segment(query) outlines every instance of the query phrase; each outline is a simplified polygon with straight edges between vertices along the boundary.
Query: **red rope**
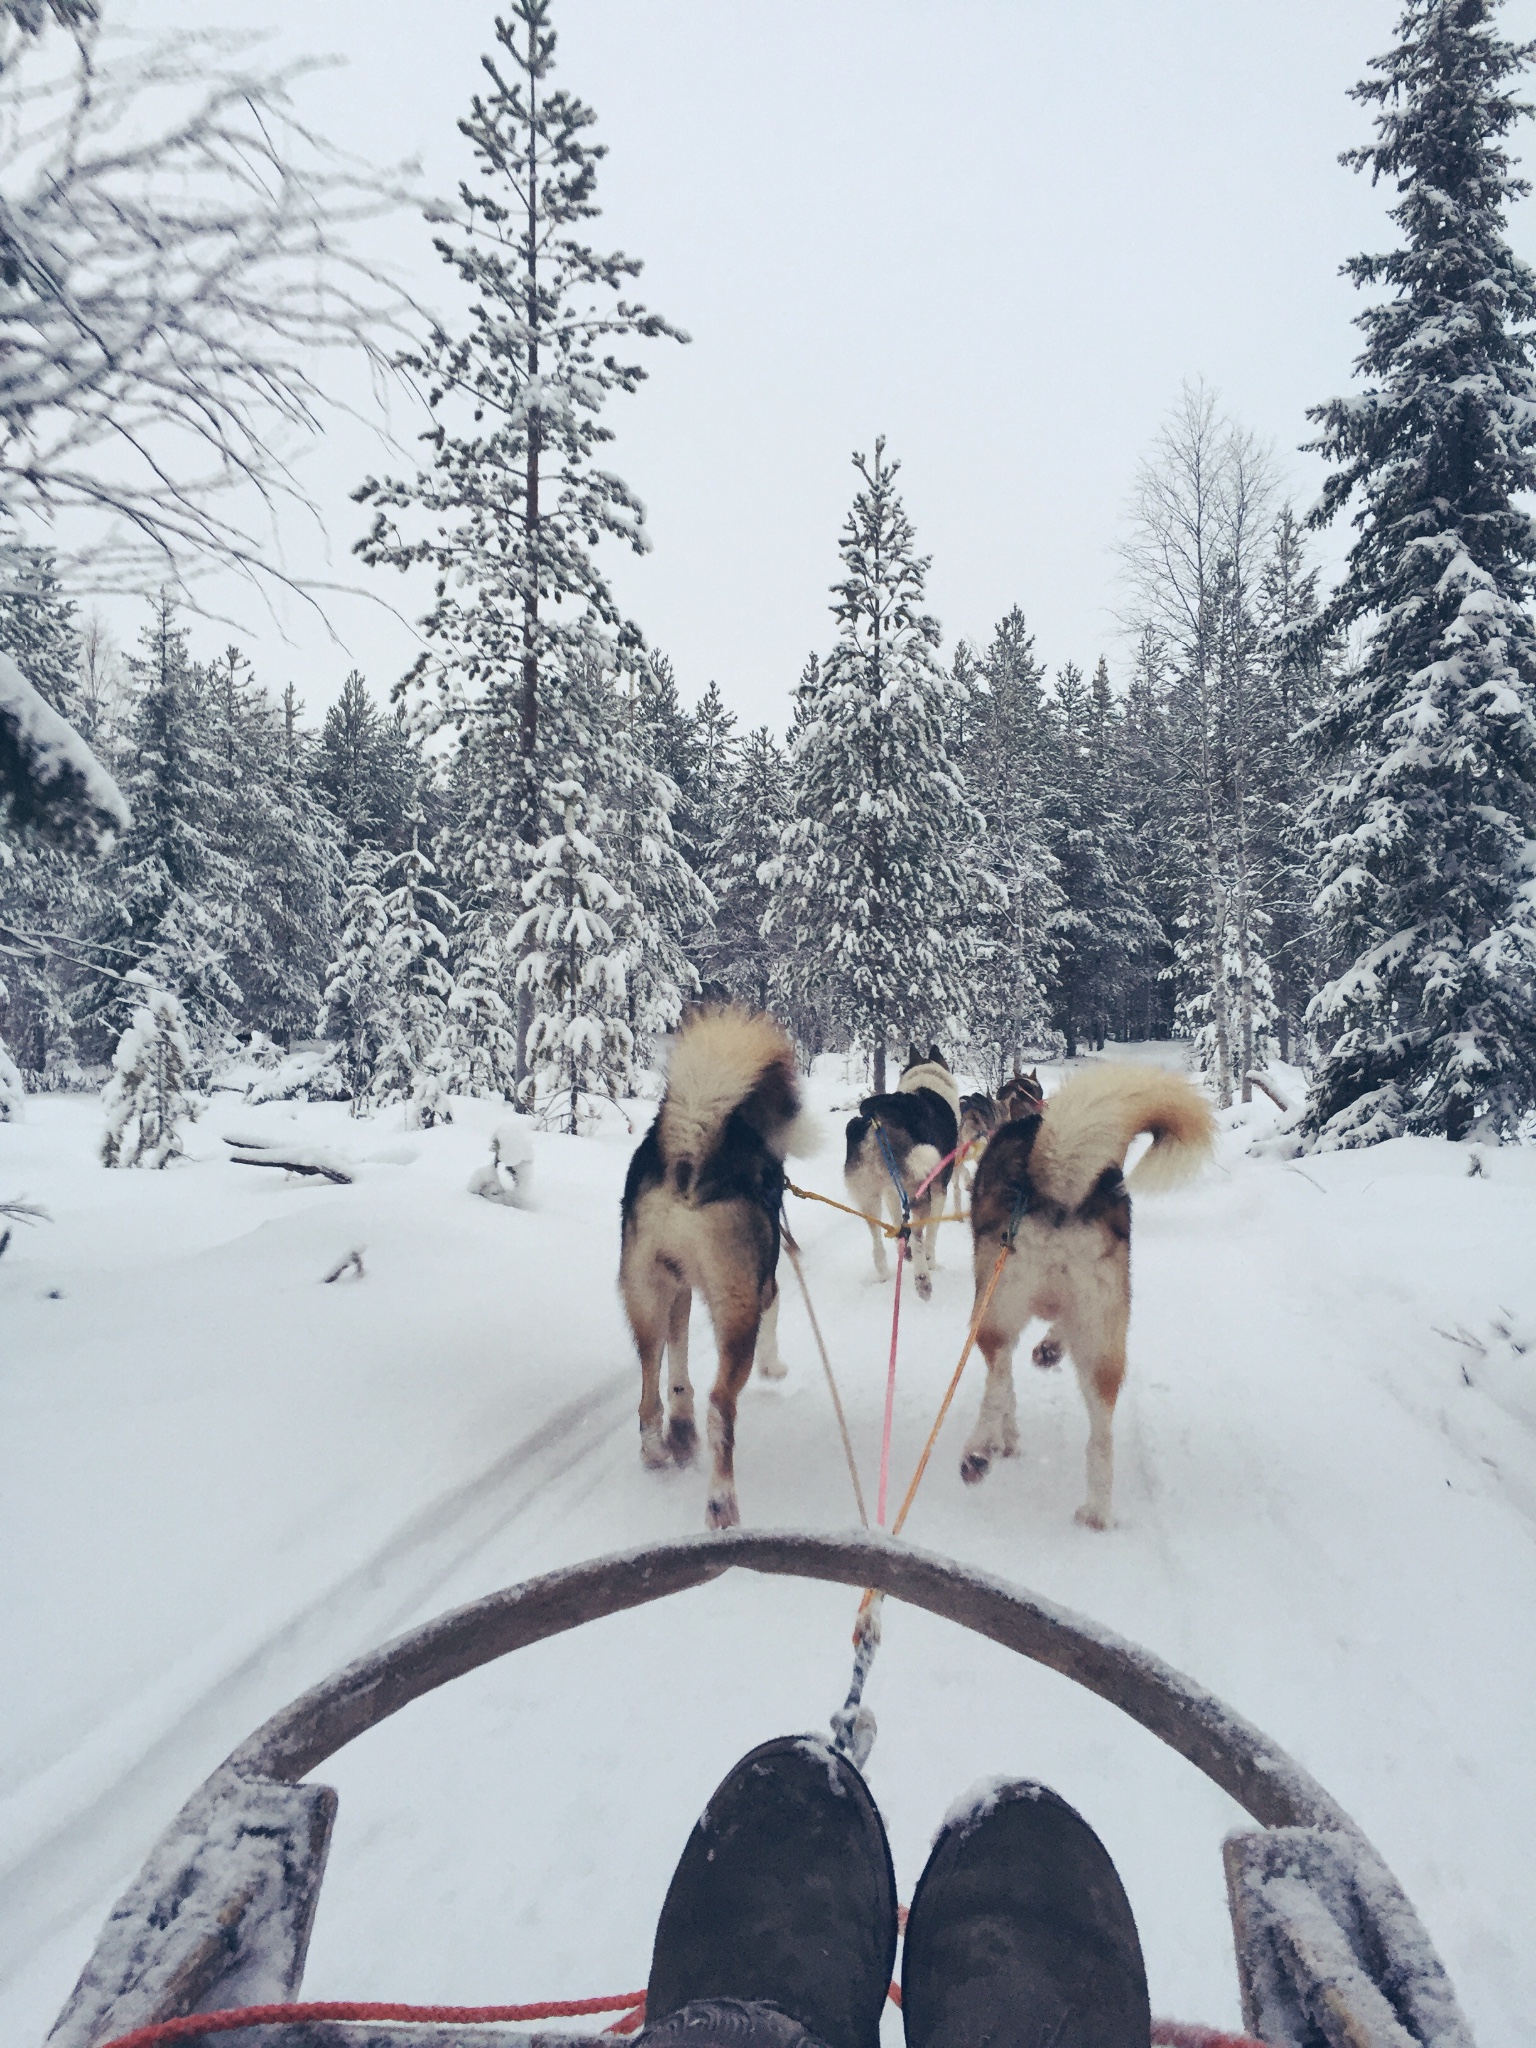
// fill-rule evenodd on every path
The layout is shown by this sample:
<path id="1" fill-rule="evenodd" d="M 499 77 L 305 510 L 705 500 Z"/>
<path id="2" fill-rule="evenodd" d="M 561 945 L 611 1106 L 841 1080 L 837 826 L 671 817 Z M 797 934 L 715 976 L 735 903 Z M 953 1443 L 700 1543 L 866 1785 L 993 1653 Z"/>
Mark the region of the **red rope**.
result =
<path id="1" fill-rule="evenodd" d="M 1154 2017 L 1150 2036 L 1155 2048 L 1266 2048 L 1266 2044 L 1246 2034 L 1236 2034 L 1196 2023 Z"/>
<path id="2" fill-rule="evenodd" d="M 322 2020 L 394 2020 L 448 2024 L 465 2024 L 583 2017 L 620 2010 L 623 2016 L 605 2031 L 623 2036 L 634 2032 L 645 2022 L 645 1993 L 630 1993 L 619 1996 L 515 2005 L 466 2007 L 357 2002 L 320 2002 L 273 2004 L 189 2015 L 148 2025 L 103 2044 L 103 2048 L 158 2048 L 161 2044 L 258 2026 Z M 1266 2048 L 1252 2038 L 1193 2023 L 1154 2018 L 1151 2035 L 1154 2048 Z M 887 1996 L 899 2008 L 902 2002 L 899 1984 L 892 1982 Z"/>
<path id="3" fill-rule="evenodd" d="M 188 2015 L 144 2026 L 104 2044 L 102 2048 L 156 2048 L 159 2044 L 258 2026 L 322 2020 L 394 2020 L 456 2024 L 572 2018 L 621 2011 L 624 2016 L 609 2032 L 630 2032 L 644 2021 L 645 1993 L 634 1992 L 615 1996 L 515 2005 L 467 2007 L 368 2002 L 304 2002 L 272 2004 Z"/>

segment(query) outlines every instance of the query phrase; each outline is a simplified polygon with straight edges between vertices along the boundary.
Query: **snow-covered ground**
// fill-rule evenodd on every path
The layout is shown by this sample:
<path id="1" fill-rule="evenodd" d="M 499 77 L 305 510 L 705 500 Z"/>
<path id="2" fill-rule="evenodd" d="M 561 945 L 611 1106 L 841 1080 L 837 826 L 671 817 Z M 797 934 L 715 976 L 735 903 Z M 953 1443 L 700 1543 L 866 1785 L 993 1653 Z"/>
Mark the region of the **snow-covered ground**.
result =
<path id="1" fill-rule="evenodd" d="M 149 1842 L 210 1767 L 274 1708 L 360 1651 L 449 1606 L 548 1567 L 703 1526 L 704 1472 L 647 1473 L 637 1457 L 635 1373 L 613 1281 L 627 1136 L 537 1137 L 537 1209 L 502 1208 L 465 1192 L 501 1111 L 466 1104 L 452 1129 L 406 1134 L 395 1117 L 354 1125 L 340 1106 L 218 1103 L 168 1172 L 106 1172 L 94 1162 L 100 1105 L 61 1096 L 0 1129 L 0 1197 L 25 1194 L 52 1212 L 0 1258 L 0 1424 L 6 1672 L 0 1736 L 0 2037 L 39 2040 Z M 983 1565 L 1098 1618 L 1193 1674 L 1290 1749 L 1364 1825 L 1420 1909 L 1484 2043 L 1536 2042 L 1536 1744 L 1536 1151 L 1484 1152 L 1418 1140 L 1288 1165 L 1244 1156 L 1274 1111 L 1259 1103 L 1199 1185 L 1137 1206 L 1130 1378 L 1118 1417 L 1117 1527 L 1099 1535 L 1075 1526 L 1086 1424 L 1071 1373 L 1019 1369 L 1023 1455 L 966 1491 L 957 1456 L 981 1389 L 974 1365 L 908 1528 L 915 1541 Z M 415 1705 L 323 1768 L 342 1800 L 304 1995 L 479 2003 L 625 1990 L 644 1984 L 655 1912 L 689 1824 L 734 1757 L 771 1733 L 825 1726 L 848 1681 L 852 1594 L 743 1574 L 523 1652 Z M 1111 1846 L 1141 1921 L 1156 2011 L 1232 2025 L 1238 2013 L 1218 1850 L 1239 1809 L 1153 1738 L 1067 1683 L 936 1619 L 891 1605 L 869 1696 L 881 1723 L 869 1777 L 889 1823 L 904 1898 L 945 1808 L 970 1781 L 998 1771 L 1043 1776 L 1083 1809 Z M 748 1388 L 738 1432 L 742 1514 L 756 1525 L 848 1526 L 852 1501 L 808 1327 L 786 1277 L 785 1383 Z M 873 1481 L 889 1320 L 863 1228 L 822 1208 L 791 1204 L 866 1472 Z M 953 1227 L 929 1306 L 906 1292 L 894 1467 L 903 1484 L 964 1335 L 970 1289 Z M 222 1132 L 292 1136 L 366 1162 L 350 1188 L 231 1165 Z M 840 1194 L 838 1117 L 801 1175 Z M 831 1061 L 815 1083 L 829 1113 L 859 1092 Z M 321 1277 L 360 1246 L 363 1276 Z"/>

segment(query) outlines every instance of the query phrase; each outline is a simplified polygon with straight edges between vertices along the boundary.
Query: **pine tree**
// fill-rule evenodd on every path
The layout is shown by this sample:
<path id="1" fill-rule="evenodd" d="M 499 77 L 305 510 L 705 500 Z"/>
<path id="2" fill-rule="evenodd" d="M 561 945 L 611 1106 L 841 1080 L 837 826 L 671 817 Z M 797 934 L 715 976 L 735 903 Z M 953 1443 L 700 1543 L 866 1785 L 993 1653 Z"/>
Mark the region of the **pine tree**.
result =
<path id="1" fill-rule="evenodd" d="M 419 801 L 421 777 L 420 757 L 401 720 L 381 715 L 360 672 L 354 669 L 344 679 L 339 697 L 327 710 L 311 770 L 313 780 L 342 826 L 348 860 L 365 844 L 392 852 L 403 851 L 408 831 L 406 823 Z"/>
<path id="2" fill-rule="evenodd" d="M 364 1115 L 372 1099 L 375 1074 L 381 1057 L 397 1030 L 398 990 L 389 970 L 388 916 L 380 883 L 385 862 L 379 850 L 365 847 L 355 855 L 350 868 L 336 955 L 329 965 L 317 1021 L 317 1035 L 340 1044 L 342 1069 L 349 1092 L 353 1117 Z"/>
<path id="3" fill-rule="evenodd" d="M 1536 381 L 1531 360 L 1536 274 L 1507 244 L 1505 209 L 1530 187 L 1513 173 L 1505 139 L 1526 108 L 1509 89 L 1533 52 L 1496 34 L 1492 0 L 1409 0 L 1398 21 L 1398 41 L 1352 94 L 1377 109 L 1375 140 L 1347 153 L 1344 162 L 1395 184 L 1402 247 L 1351 259 L 1346 274 L 1378 295 L 1355 319 L 1366 340 L 1357 366 L 1369 389 L 1314 409 L 1320 450 L 1334 466 L 1314 518 L 1323 524 L 1355 499 L 1356 540 L 1326 621 L 1336 628 L 1368 622 L 1360 666 L 1330 690 L 1310 731 L 1324 779 L 1312 810 L 1334 969 L 1313 1010 L 1326 1039 L 1304 1129 L 1309 1142 L 1361 1145 L 1408 1130 L 1460 1138 L 1476 1126 L 1509 1133 L 1536 1099 L 1536 907 L 1530 898 L 1536 811 L 1536 640 L 1529 611 L 1536 528 L 1520 500 L 1536 488 Z"/>
<path id="4" fill-rule="evenodd" d="M 473 150 L 480 180 L 461 184 L 455 231 L 434 243 L 468 294 L 467 326 L 457 336 L 438 326 L 407 364 L 421 378 L 434 418 L 431 468 L 409 481 L 368 479 L 357 494 L 377 515 L 359 550 L 372 565 L 432 567 L 436 599 L 423 625 L 429 648 L 407 680 L 426 687 L 437 720 L 456 728 L 464 745 L 462 859 L 475 878 L 474 920 L 510 923 L 526 876 L 564 812 L 556 791 L 573 777 L 594 792 L 609 780 L 600 757 L 617 739 L 593 724 L 581 688 L 585 671 L 613 669 L 621 618 L 593 551 L 604 535 L 643 553 L 649 546 L 641 503 L 598 458 L 612 434 L 600 414 L 610 394 L 635 390 L 645 373 L 618 353 L 629 341 L 676 333 L 663 319 L 621 296 L 640 264 L 621 254 L 599 255 L 578 233 L 599 212 L 594 195 L 602 148 L 586 138 L 595 116 L 578 98 L 549 84 L 555 49 L 550 0 L 516 0 L 496 26 L 497 54 L 482 60 L 489 84 L 459 126 Z M 427 531 L 413 539 L 397 523 L 402 514 L 422 517 Z"/>
<path id="5" fill-rule="evenodd" d="M 1053 786 L 1049 795 L 1049 846 L 1056 863 L 1060 901 L 1046 927 L 1055 958 L 1049 986 L 1053 1024 L 1065 1040 L 1068 1057 L 1075 1057 L 1081 1037 L 1102 1046 L 1117 1006 L 1123 963 L 1152 941 L 1151 921 L 1134 886 L 1128 828 L 1113 799 L 1114 727 L 1107 666 L 1101 659 L 1093 685 L 1086 682 L 1075 662 L 1062 665 L 1048 709 L 1055 733 Z"/>
<path id="6" fill-rule="evenodd" d="M 884 1086 L 886 1052 L 891 1036 L 938 1037 L 963 1029 L 968 977 L 962 937 L 978 882 L 967 855 L 982 826 L 945 744 L 947 680 L 935 657 L 940 627 L 922 608 L 928 560 L 914 553 L 914 530 L 894 485 L 899 465 L 886 461 L 882 437 L 872 459 L 853 457 L 861 483 L 839 543 L 845 573 L 832 590 L 839 637 L 817 680 L 793 757 L 795 811 L 770 874 L 776 894 L 769 925 L 787 940 L 786 965 L 797 988 L 821 982 L 840 1027 L 872 1054 L 876 1090 Z"/>
<path id="7" fill-rule="evenodd" d="M 436 867 L 420 844 L 420 818 L 412 821 L 411 845 L 393 862 L 383 878 L 395 885 L 382 897 L 384 927 L 379 951 L 393 1025 L 376 1058 L 369 1093 L 375 1105 L 409 1101 L 412 1127 L 425 1128 L 452 1120 L 440 1070 L 431 1063 L 447 1024 L 453 981 L 448 968 L 448 935 L 456 918 L 453 904 L 431 883 Z"/>
<path id="8" fill-rule="evenodd" d="M 569 781 L 555 789 L 563 804 L 563 830 L 540 849 L 540 865 L 524 887 L 528 906 L 514 932 L 515 942 L 525 947 L 518 979 L 538 995 L 528 1039 L 528 1102 L 541 1102 L 546 1116 L 573 1136 L 582 1129 L 598 1100 L 615 1101 L 630 1090 L 633 1035 L 625 1015 L 628 999 L 625 957 L 615 943 L 614 921 L 625 909 L 624 897 L 604 872 L 601 847 L 581 826 L 587 798 L 578 784 Z"/>
<path id="9" fill-rule="evenodd" d="M 762 927 L 772 902 L 772 891 L 761 875 L 775 860 L 789 815 L 789 780 L 784 753 L 767 726 L 760 726 L 742 740 L 728 800 L 730 828 L 719 832 L 705 879 L 717 906 L 704 955 L 704 993 L 768 1009 L 781 949 Z"/>
<path id="10" fill-rule="evenodd" d="M 193 1032 L 206 1035 L 227 1027 L 238 1010 L 242 993 L 228 971 L 230 911 L 241 895 L 244 877 L 221 843 L 224 812 L 219 737 L 204 679 L 192 660 L 171 599 L 163 593 L 141 638 L 142 653 L 128 663 L 138 689 L 128 733 L 131 767 L 124 780 L 133 819 L 102 878 L 102 911 L 92 942 L 119 976 L 136 969 L 182 1004 Z M 91 1015 L 119 1005 L 120 980 L 102 980 L 89 996 Z"/>
<path id="11" fill-rule="evenodd" d="M 142 998 L 120 1038 L 113 1059 L 113 1072 L 101 1096 L 107 1122 L 100 1144 L 101 1163 L 110 1168 L 148 1167 L 162 1169 L 183 1152 L 182 1124 L 195 1118 L 205 1105 L 190 1085 L 193 1056 L 185 1013 L 173 994 L 149 985 L 142 976 L 135 976 L 135 990 Z"/>
<path id="12" fill-rule="evenodd" d="M 1172 1037 L 1175 1026 L 1173 998 L 1174 939 L 1183 905 L 1182 873 L 1177 853 L 1177 771 L 1167 706 L 1168 660 L 1161 637 L 1152 625 L 1143 625 L 1137 637 L 1120 729 L 1118 780 L 1129 835 L 1129 876 L 1152 918 L 1154 933 L 1147 947 L 1128 965 L 1123 985 L 1123 1036 L 1133 1039 Z"/>
<path id="13" fill-rule="evenodd" d="M 989 649 L 976 661 L 964 647 L 956 653 L 952 743 L 962 748 L 968 783 L 985 823 L 981 857 L 1003 892 L 996 900 L 979 899 L 974 930 L 970 1038 L 982 1068 L 997 1086 L 1053 1039 L 1046 989 L 1058 965 L 1051 923 L 1062 906 L 1058 860 L 1050 849 L 1046 812 L 1055 750 L 1055 728 L 1045 709 L 1042 669 L 1022 610 L 1016 606 L 997 624 Z"/>

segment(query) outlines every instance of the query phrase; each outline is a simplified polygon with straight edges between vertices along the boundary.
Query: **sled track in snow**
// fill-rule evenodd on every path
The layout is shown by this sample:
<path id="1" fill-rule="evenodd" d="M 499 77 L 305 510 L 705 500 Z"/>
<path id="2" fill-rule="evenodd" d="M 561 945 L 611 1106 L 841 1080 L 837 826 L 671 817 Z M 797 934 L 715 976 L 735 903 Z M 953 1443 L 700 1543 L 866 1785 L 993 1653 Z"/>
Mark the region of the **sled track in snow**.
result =
<path id="1" fill-rule="evenodd" d="M 449 1489 L 414 1513 L 370 1555 L 237 1657 L 211 1684 L 202 1685 L 136 1746 L 119 1724 L 135 1711 L 133 1703 L 0 1808 L 0 1834 L 9 1846 L 0 1877 L 0 1984 L 49 1939 L 116 1892 L 195 1775 L 259 1715 L 348 1658 L 373 1648 L 420 1617 L 442 1587 L 633 1422 L 633 1375 L 624 1370 L 567 1403 L 469 1482 Z M 66 1785 L 51 1802 L 43 1789 L 48 1776 L 84 1776 L 90 1751 L 126 1757 L 102 1792 L 72 1799 Z M 507 1492 L 521 1476 L 528 1481 L 509 1500 Z"/>

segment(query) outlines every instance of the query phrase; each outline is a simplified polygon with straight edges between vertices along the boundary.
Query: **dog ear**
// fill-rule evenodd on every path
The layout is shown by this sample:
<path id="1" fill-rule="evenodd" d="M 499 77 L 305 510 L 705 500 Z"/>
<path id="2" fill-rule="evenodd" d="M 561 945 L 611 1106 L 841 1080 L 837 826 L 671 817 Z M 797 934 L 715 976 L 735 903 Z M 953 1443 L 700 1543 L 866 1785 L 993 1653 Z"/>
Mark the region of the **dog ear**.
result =
<path id="1" fill-rule="evenodd" d="M 931 1044 L 927 1056 L 930 1063 L 943 1065 L 942 1053 L 936 1044 Z"/>
<path id="2" fill-rule="evenodd" d="M 909 1067 L 918 1064 L 919 1056 L 915 1044 L 909 1041 L 906 1063 Z"/>
<path id="3" fill-rule="evenodd" d="M 1038 1083 L 1038 1072 L 1037 1068 L 1032 1068 L 1029 1076 L 1030 1082 Z"/>

